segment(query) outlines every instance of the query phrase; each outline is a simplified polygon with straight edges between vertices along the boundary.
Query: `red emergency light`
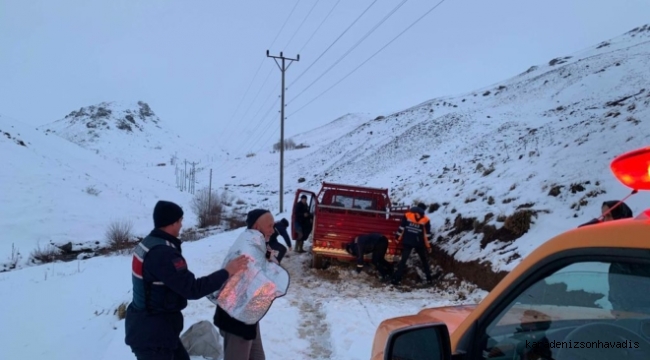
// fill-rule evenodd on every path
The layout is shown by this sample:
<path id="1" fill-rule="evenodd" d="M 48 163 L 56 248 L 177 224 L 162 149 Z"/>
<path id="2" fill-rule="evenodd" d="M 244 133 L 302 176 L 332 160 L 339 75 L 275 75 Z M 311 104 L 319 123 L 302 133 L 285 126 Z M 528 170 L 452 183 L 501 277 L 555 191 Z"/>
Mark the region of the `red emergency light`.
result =
<path id="1" fill-rule="evenodd" d="M 650 146 L 623 154 L 614 159 L 610 166 L 611 170 L 616 178 L 623 184 L 633 190 L 645 190 L 650 191 Z"/>

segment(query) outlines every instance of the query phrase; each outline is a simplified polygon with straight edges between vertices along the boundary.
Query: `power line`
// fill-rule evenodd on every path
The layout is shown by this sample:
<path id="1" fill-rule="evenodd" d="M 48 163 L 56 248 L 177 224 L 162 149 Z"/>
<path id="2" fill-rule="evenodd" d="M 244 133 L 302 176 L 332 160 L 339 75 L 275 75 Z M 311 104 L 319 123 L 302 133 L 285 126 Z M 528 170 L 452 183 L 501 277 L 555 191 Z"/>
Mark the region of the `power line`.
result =
<path id="1" fill-rule="evenodd" d="M 338 59 L 326 70 L 311 83 L 294 97 L 288 104 L 292 102 L 303 94 L 313 85 L 319 80 L 333 68 L 348 55 L 357 47 L 370 35 L 389 18 L 409 0 L 401 0 L 403 1 L 394 8 L 381 20 L 372 28 L 356 43 L 345 53 Z"/>
<path id="2" fill-rule="evenodd" d="M 303 26 L 307 19 L 314 9 L 319 2 L 321 0 L 316 0 L 314 4 L 309 11 L 293 35 L 285 46 L 284 49 L 287 49 L 290 43 L 291 43 L 295 36 Z"/>
<path id="3" fill-rule="evenodd" d="M 288 115 L 288 117 L 295 114 L 313 102 L 333 88 L 344 80 L 382 51 L 412 27 L 434 10 L 446 0 L 442 0 L 439 2 L 430 9 L 391 40 L 376 52 L 355 68 L 331 86 L 321 93 L 304 105 L 297 110 Z"/>
<path id="4" fill-rule="evenodd" d="M 303 45 L 298 52 L 299 54 L 304 48 L 311 40 L 322 26 L 332 13 L 333 11 L 341 1 L 342 0 L 338 0 L 330 10 L 323 20 L 321 22 L 319 25 L 308 39 Z"/>
<path id="5" fill-rule="evenodd" d="M 285 20 L 285 21 L 280 30 L 276 36 L 272 43 L 269 47 L 270 49 L 275 43 L 275 42 L 282 31 L 286 25 L 289 19 L 295 10 L 300 0 L 297 0 L 293 7 L 291 11 Z"/>
<path id="6" fill-rule="evenodd" d="M 314 62 L 294 80 L 289 86 L 290 87 L 300 79 L 312 66 L 316 64 L 321 57 L 353 26 L 378 0 L 374 0 L 348 27 L 319 55 Z"/>
<path id="7" fill-rule="evenodd" d="M 267 111 L 261 118 L 260 123 L 264 123 L 263 122 L 262 120 L 266 118 L 267 116 L 273 109 L 276 105 L 279 100 L 279 96 L 276 100 Z M 245 141 L 241 144 L 240 145 L 240 149 L 244 149 L 253 138 L 253 135 L 250 135 L 252 136 L 247 137 Z M 248 148 L 248 150 L 252 149 L 252 145 Z M 259 129 L 262 127 L 260 126 L 259 126 L 255 129 Z M 255 130 L 252 134 L 256 134 L 255 133 L 256 131 Z M 254 145 L 257 140 L 252 143 Z M 274 123 L 271 120 L 270 124 Z M 263 132 L 260 134 L 262 135 L 265 133 Z M 267 126 L 267 130 L 268 128 L 270 126 Z M 259 136 L 258 139 L 260 138 Z"/>
<path id="8" fill-rule="evenodd" d="M 261 68 L 265 61 L 264 57 L 258 67 L 245 92 L 236 109 L 230 117 L 230 124 L 240 107 L 249 91 Z M 300 0 L 297 0 L 292 9 L 286 18 L 283 24 L 273 40 L 269 48 L 273 47 L 273 46 L 284 28 L 288 22 L 288 21 L 295 10 Z M 229 133 L 229 137 L 232 132 L 227 130 L 233 128 L 227 127 L 225 133 Z M 211 152 L 216 145 L 216 141 L 210 150 Z"/>
<path id="9" fill-rule="evenodd" d="M 328 13 L 318 26 L 311 35 L 309 39 L 305 42 L 301 48 L 301 51 L 308 44 L 322 26 L 330 16 L 341 1 L 342 0 L 338 0 L 330 10 Z M 276 91 L 272 90 L 266 99 L 258 109 L 256 113 L 251 118 L 255 118 L 260 112 L 264 106 L 270 98 Z M 273 88 L 276 88 L 280 83 L 279 79 Z M 261 127 L 256 127 L 253 134 L 257 132 Z M 262 118 L 263 118 L 267 115 L 265 114 Z M 272 72 L 269 72 L 269 76 L 270 74 Z"/>

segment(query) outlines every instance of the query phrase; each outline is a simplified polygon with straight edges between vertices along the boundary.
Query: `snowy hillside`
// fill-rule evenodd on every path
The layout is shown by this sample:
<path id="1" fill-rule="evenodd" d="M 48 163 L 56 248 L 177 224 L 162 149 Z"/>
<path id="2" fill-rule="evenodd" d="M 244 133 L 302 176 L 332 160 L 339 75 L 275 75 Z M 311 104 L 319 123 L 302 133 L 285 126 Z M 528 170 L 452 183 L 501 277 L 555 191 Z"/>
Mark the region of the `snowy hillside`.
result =
<path id="1" fill-rule="evenodd" d="M 22 257 L 18 265 L 26 262 L 31 252 L 38 247 L 45 250 L 50 242 L 60 245 L 72 242 L 75 248 L 105 243 L 105 231 L 112 221 L 132 221 L 134 235 L 145 235 L 152 227 L 151 211 L 156 201 L 161 198 L 175 201 L 183 205 L 187 211 L 186 225 L 190 227 L 195 221 L 189 208 L 190 195 L 180 192 L 171 184 L 162 183 L 147 177 L 124 170 L 119 164 L 104 159 L 92 152 L 54 135 L 50 135 L 0 116 L 0 169 L 0 183 L 2 187 L 0 194 L 0 226 L 3 230 L 0 236 L 0 270 L 9 262 L 12 252 L 20 251 Z"/>
<path id="2" fill-rule="evenodd" d="M 326 145 L 352 131 L 361 125 L 373 119 L 373 115 L 361 113 L 363 114 L 347 114 L 325 125 L 307 132 L 302 133 L 289 137 L 297 144 L 304 144 L 310 146 L 321 146 Z"/>
<path id="3" fill-rule="evenodd" d="M 191 161 L 207 160 L 206 152 L 202 149 L 185 141 L 171 131 L 166 123 L 161 120 L 153 111 L 147 103 L 140 101 L 134 104 L 113 102 L 106 102 L 81 108 L 70 113 L 62 119 L 39 127 L 43 132 L 55 134 L 87 149 L 93 150 L 102 157 L 117 161 L 121 164 L 132 164 L 153 166 L 162 163 L 170 164 L 171 158 L 175 155 L 179 160 L 187 159 Z M 225 151 L 219 150 L 218 156 L 225 156 Z"/>
<path id="4" fill-rule="evenodd" d="M 419 200 L 431 205 L 431 219 L 437 230 L 438 245 L 461 261 L 490 260 L 494 271 L 509 270 L 523 257 L 542 242 L 599 214 L 601 203 L 606 200 L 621 199 L 629 191 L 615 181 L 609 170 L 609 163 L 618 154 L 650 144 L 650 62 L 650 26 L 646 25 L 578 53 L 554 58 L 506 81 L 466 94 L 434 99 L 389 116 L 368 121 L 328 143 L 287 152 L 285 156 L 285 204 L 290 204 L 297 187 L 318 190 L 322 181 L 345 183 L 390 188 L 395 199 L 408 203 Z M 276 202 L 278 183 L 278 154 L 260 153 L 228 167 L 219 175 L 222 182 L 252 198 L 269 197 Z M 300 140 L 341 131 L 336 122 L 300 136 Z M 648 204 L 647 195 L 639 194 L 628 202 L 637 213 Z M 528 220 L 533 220 L 530 229 L 526 229 Z M 505 220 L 519 210 L 517 217 Z M 515 227 L 518 218 L 523 225 Z M 297 183 L 302 176 L 307 181 Z"/>

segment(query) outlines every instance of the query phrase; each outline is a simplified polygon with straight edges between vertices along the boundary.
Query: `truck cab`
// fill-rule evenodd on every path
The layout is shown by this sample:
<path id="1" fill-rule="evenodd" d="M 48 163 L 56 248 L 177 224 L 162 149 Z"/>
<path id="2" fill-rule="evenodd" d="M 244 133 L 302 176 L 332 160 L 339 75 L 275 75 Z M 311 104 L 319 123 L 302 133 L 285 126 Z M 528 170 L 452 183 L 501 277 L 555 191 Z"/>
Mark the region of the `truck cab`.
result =
<path id="1" fill-rule="evenodd" d="M 371 233 L 381 233 L 389 239 L 389 246 L 386 256 L 386 261 L 393 262 L 399 260 L 402 245 L 397 242 L 395 235 L 398 229 L 402 218 L 409 207 L 405 206 L 394 206 L 391 202 L 387 189 L 338 184 L 325 182 L 318 193 L 302 189 L 296 191 L 291 220 L 291 234 L 294 240 L 298 237 L 297 227 L 300 214 L 296 214 L 296 207 L 303 195 L 307 196 L 307 201 L 312 221 L 308 226 L 311 230 L 308 240 L 312 242 L 312 267 L 321 268 L 327 259 L 351 260 L 355 258 L 345 251 L 345 245 L 353 241 L 356 236 Z M 370 262 L 370 256 L 366 256 L 366 260 Z"/>
<path id="2" fill-rule="evenodd" d="M 384 320 L 377 328 L 371 352 L 371 360 L 406 359 L 557 359 L 650 359 L 650 210 L 646 210 L 635 218 L 607 221 L 570 230 L 545 242 L 526 257 L 479 304 L 425 309 L 416 314 Z M 633 190 L 631 195 L 640 190 L 650 190 L 650 147 L 619 156 L 610 165 L 617 179 Z"/>

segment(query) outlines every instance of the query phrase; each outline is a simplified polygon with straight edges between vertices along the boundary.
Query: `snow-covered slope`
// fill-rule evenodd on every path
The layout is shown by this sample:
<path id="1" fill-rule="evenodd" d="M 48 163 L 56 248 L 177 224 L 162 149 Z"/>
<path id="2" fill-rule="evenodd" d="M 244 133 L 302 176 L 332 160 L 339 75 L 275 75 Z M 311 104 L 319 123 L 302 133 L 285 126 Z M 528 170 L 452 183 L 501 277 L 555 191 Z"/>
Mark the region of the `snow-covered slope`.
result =
<path id="1" fill-rule="evenodd" d="M 440 209 L 430 215 L 439 235 L 439 245 L 460 260 L 490 260 L 495 271 L 511 269 L 523 257 L 542 242 L 599 214 L 601 201 L 623 198 L 629 191 L 615 181 L 607 166 L 616 155 L 647 145 L 650 140 L 650 27 L 646 25 L 572 55 L 556 57 L 506 81 L 470 93 L 434 99 L 386 117 L 368 121 L 324 145 L 286 152 L 285 204 L 292 202 L 296 187 L 318 189 L 322 181 L 346 183 L 391 188 L 393 198 L 409 203 L 416 200 L 441 205 Z M 255 188 L 239 188 L 251 197 L 268 196 L 277 202 L 277 155 L 259 154 L 225 168 L 219 175 L 225 183 L 260 184 Z M 484 224 L 502 228 L 504 217 L 525 209 L 533 212 L 533 225 L 527 233 L 512 242 L 513 234 L 483 230 Z M 648 205 L 647 196 L 642 194 L 629 200 L 636 213 Z M 340 131 L 337 122 L 313 131 L 314 137 Z M 470 231 L 474 226 L 472 218 L 477 218 L 477 233 Z M 455 221 L 459 214 L 471 220 L 461 221 Z M 452 232 L 455 223 L 459 231 Z M 298 184 L 299 177 L 307 180 Z"/>
<path id="2" fill-rule="evenodd" d="M 297 144 L 303 144 L 312 147 L 319 147 L 330 143 L 336 140 L 365 123 L 373 119 L 373 115 L 362 113 L 357 114 L 346 114 L 323 126 L 289 137 Z"/>
<path id="3" fill-rule="evenodd" d="M 106 158 L 117 161 L 122 164 L 136 164 L 140 166 L 153 165 L 164 163 L 169 164 L 174 156 L 180 160 L 186 159 L 193 161 L 207 160 L 208 156 L 204 150 L 181 139 L 179 135 L 173 133 L 153 111 L 147 103 L 139 101 L 135 103 L 106 102 L 81 108 L 70 113 L 63 118 L 54 122 L 40 126 L 39 130 L 57 135 L 85 148 L 89 149 Z M 220 158 L 226 154 L 223 150 L 217 150 Z"/>
<path id="4" fill-rule="evenodd" d="M 2 189 L 0 193 L 0 265 L 11 256 L 12 245 L 22 253 L 24 262 L 38 245 L 44 249 L 51 241 L 57 244 L 105 242 L 105 229 L 112 221 L 131 220 L 136 235 L 143 235 L 152 228 L 151 212 L 156 201 L 160 199 L 175 201 L 182 205 L 188 214 L 185 218 L 187 227 L 195 222 L 189 207 L 190 195 L 180 192 L 172 185 L 159 182 L 145 176 L 124 170 L 119 164 L 102 158 L 93 152 L 78 146 L 57 136 L 45 133 L 0 116 L 0 182 Z"/>

